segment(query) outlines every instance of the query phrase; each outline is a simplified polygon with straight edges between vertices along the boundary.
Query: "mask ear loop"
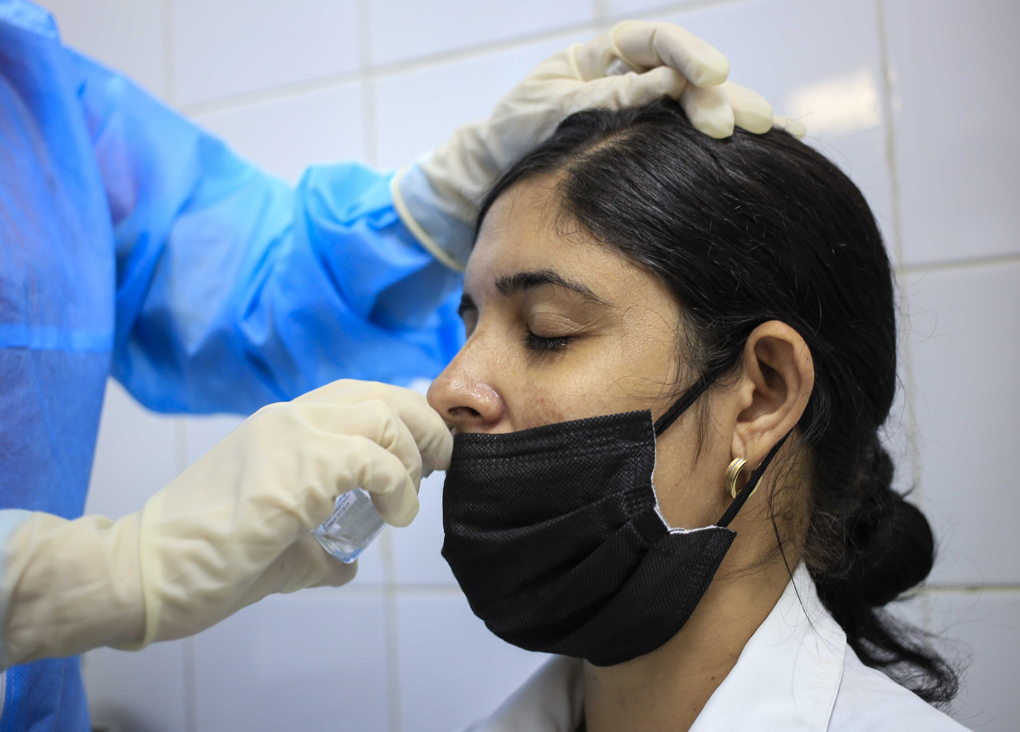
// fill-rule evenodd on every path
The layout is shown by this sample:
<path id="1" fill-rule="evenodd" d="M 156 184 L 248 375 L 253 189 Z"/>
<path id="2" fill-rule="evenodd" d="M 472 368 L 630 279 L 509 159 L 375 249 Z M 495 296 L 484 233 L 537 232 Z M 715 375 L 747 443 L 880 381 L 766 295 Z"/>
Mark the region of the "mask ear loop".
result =
<path id="1" fill-rule="evenodd" d="M 683 413 L 708 390 L 717 379 L 724 369 L 718 369 L 715 371 L 706 373 L 682 395 L 677 400 L 654 424 L 654 433 L 657 438 L 676 421 L 679 417 Z"/>
<path id="2" fill-rule="evenodd" d="M 789 436 L 789 432 L 780 439 L 750 476 L 746 484 L 728 508 L 716 525 L 720 527 L 727 527 L 756 488 L 767 468 Z"/>

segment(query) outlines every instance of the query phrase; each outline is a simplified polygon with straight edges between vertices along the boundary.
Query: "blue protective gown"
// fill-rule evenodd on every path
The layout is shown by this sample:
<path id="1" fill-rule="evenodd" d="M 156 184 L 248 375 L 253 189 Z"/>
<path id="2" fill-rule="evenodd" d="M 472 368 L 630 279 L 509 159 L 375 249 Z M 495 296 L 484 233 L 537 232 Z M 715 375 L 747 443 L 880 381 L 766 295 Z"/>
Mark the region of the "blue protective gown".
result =
<path id="1" fill-rule="evenodd" d="M 0 508 L 50 512 L 70 519 L 82 515 L 106 379 L 113 374 L 145 407 L 164 412 L 251 412 L 269 402 L 289 399 L 339 377 L 400 382 L 435 375 L 456 352 L 464 336 L 454 309 L 461 279 L 430 256 L 402 225 L 393 207 L 387 177 L 353 163 L 311 167 L 296 189 L 263 172 L 120 76 L 64 47 L 48 14 L 22 0 L 0 0 Z M 0 732 L 90 729 L 77 657 L 42 661 L 7 669 Z M 0 509 L 0 547 L 23 513 Z"/>

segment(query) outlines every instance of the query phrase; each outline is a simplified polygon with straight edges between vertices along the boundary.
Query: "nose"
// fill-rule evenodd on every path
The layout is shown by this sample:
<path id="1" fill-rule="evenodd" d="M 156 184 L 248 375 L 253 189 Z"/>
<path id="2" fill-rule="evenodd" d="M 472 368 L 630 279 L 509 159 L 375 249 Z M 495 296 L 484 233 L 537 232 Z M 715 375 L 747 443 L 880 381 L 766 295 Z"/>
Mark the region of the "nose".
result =
<path id="1" fill-rule="evenodd" d="M 434 380 L 428 391 L 428 402 L 456 431 L 464 433 L 490 431 L 504 418 L 504 404 L 497 389 L 472 368 L 468 359 L 462 357 L 467 355 L 463 352 Z"/>

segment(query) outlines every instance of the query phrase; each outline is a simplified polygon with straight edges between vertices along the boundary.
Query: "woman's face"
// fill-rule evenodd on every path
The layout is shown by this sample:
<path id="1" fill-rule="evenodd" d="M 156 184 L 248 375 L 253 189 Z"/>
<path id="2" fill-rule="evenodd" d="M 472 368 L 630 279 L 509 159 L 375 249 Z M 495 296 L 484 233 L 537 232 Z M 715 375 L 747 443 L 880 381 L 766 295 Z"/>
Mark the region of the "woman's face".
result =
<path id="1" fill-rule="evenodd" d="M 563 421 L 650 408 L 656 418 L 700 375 L 685 368 L 677 347 L 682 334 L 679 306 L 660 280 L 630 262 L 611 247 L 596 243 L 560 212 L 553 177 L 520 183 L 499 198 L 489 210 L 467 266 L 461 311 L 468 342 L 429 389 L 429 402 L 459 432 L 507 433 Z M 731 455 L 731 437 L 711 417 L 711 406 L 719 387 L 706 393 L 710 414 L 700 452 L 698 448 L 700 402 L 658 438 L 654 479 L 663 515 L 672 526 L 693 527 L 712 524 L 725 509 L 723 477 Z"/>

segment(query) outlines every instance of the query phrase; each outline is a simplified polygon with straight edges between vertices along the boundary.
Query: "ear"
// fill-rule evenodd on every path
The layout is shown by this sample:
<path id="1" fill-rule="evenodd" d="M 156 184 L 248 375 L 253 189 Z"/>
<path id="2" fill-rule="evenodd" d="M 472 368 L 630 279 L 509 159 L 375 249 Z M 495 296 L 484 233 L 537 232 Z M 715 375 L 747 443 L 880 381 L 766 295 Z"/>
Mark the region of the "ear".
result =
<path id="1" fill-rule="evenodd" d="M 756 468 L 776 443 L 797 425 L 808 403 L 814 384 L 813 360 L 807 344 L 796 330 L 784 323 L 777 321 L 769 321 L 757 327 L 746 341 L 743 357 L 743 374 L 738 389 L 740 393 L 742 410 L 738 415 L 733 435 L 732 453 L 734 457 L 744 457 L 751 469 Z"/>

